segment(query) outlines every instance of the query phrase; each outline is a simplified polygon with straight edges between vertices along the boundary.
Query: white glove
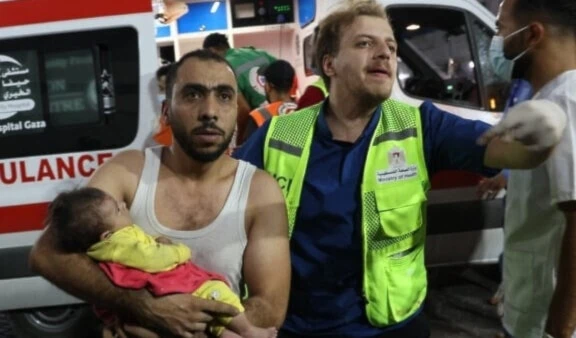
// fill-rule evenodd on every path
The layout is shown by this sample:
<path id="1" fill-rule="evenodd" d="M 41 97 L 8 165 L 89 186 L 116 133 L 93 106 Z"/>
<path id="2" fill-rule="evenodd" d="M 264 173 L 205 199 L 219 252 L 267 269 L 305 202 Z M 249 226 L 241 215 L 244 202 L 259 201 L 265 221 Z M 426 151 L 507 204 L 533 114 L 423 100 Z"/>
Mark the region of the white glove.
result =
<path id="1" fill-rule="evenodd" d="M 542 99 L 525 101 L 515 106 L 509 110 L 501 121 L 479 138 L 478 143 L 482 145 L 488 144 L 490 140 L 496 137 L 500 137 L 505 141 L 517 141 L 525 145 L 527 149 L 535 151 L 545 150 L 558 144 L 563 134 L 566 124 L 566 115 L 562 108 L 552 101 Z"/>

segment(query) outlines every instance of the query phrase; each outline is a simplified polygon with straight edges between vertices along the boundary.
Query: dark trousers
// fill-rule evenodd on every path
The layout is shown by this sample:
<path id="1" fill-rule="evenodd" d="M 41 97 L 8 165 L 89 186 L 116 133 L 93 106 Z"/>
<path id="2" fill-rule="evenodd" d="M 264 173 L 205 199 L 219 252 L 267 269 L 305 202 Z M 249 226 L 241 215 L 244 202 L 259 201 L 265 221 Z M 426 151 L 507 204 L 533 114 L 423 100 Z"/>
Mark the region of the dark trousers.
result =
<path id="1" fill-rule="evenodd" d="M 429 324 L 427 320 L 423 314 L 420 314 L 403 327 L 396 330 L 391 331 L 379 336 L 371 337 L 369 338 L 429 338 L 431 334 Z M 281 330 L 278 335 L 278 338 L 324 338 L 329 336 L 311 336 L 301 335 Z M 349 336 L 329 335 L 330 338 L 352 338 Z"/>

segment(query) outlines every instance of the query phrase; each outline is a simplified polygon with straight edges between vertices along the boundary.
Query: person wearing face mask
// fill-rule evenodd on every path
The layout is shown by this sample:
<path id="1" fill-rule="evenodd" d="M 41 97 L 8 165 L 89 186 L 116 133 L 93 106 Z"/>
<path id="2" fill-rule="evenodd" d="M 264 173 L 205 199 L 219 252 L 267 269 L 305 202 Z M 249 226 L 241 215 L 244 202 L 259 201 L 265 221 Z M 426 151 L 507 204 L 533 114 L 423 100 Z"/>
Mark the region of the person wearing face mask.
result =
<path id="1" fill-rule="evenodd" d="M 567 125 L 558 146 L 544 164 L 532 170 L 512 170 L 509 175 L 505 224 L 504 276 L 504 311 L 503 324 L 509 334 L 517 338 L 540 338 L 544 337 L 567 338 L 572 337 L 576 327 L 576 93 L 573 87 L 576 81 L 576 0 L 505 0 L 501 3 L 497 19 L 498 32 L 492 42 L 491 59 L 495 70 L 504 80 L 512 76 L 522 78 L 530 83 L 535 94 L 533 99 L 548 99 L 561 107 L 567 117 Z"/>

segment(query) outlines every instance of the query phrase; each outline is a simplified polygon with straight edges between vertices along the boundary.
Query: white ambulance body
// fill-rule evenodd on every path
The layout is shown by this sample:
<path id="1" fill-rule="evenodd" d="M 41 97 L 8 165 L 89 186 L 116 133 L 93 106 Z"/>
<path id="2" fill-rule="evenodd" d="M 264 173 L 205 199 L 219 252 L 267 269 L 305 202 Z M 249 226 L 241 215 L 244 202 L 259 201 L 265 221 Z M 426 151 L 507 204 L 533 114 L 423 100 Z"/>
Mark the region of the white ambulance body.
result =
<path id="1" fill-rule="evenodd" d="M 75 2 L 66 0 L 13 0 L 0 3 L 0 311 L 74 304 L 78 301 L 28 270 L 27 257 L 42 228 L 47 206 L 59 191 L 79 186 L 104 161 L 119 151 L 130 148 L 141 148 L 150 135 L 157 105 L 153 82 L 157 61 L 151 0 L 134 0 L 126 1 L 108 0 Z M 11 313 L 21 335 L 36 337 L 64 337 L 62 330 L 83 311 L 63 310 Z"/>
<path id="2" fill-rule="evenodd" d="M 153 77 L 158 65 L 151 0 L 106 0 L 83 2 L 63 0 L 0 0 L 0 311 L 8 311 L 18 334 L 24 337 L 81 337 L 88 326 L 91 310 L 82 303 L 29 271 L 27 261 L 29 252 L 40 233 L 48 204 L 58 192 L 81 185 L 102 162 L 124 149 L 142 148 L 149 138 L 158 108 Z M 487 49 L 494 30 L 494 16 L 474 0 L 380 0 L 387 6 L 399 43 L 399 63 L 398 80 L 393 91 L 393 98 L 416 105 L 427 98 L 454 114 L 491 123 L 498 121 L 505 98 L 504 85 L 496 83 L 487 66 Z M 480 203 L 474 193 L 478 176 L 456 172 L 437 174 L 430 194 L 428 256 L 430 264 L 449 264 L 469 262 L 493 262 L 502 248 L 502 213 L 501 200 Z M 328 0 L 294 0 L 295 7 L 312 9 L 311 19 L 301 24 L 297 31 L 296 59 L 292 60 L 300 79 L 301 90 L 317 78 L 310 73 L 310 49 L 314 27 L 340 1 Z"/>

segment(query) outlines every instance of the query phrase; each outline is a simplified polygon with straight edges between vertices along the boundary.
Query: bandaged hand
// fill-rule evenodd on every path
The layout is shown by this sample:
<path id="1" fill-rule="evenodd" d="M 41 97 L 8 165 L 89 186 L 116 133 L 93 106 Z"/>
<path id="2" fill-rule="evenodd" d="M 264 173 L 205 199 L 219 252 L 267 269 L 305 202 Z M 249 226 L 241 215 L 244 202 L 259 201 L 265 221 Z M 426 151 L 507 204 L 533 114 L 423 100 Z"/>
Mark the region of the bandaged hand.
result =
<path id="1" fill-rule="evenodd" d="M 529 100 L 519 104 L 510 109 L 501 121 L 489 130 L 479 138 L 478 143 L 482 145 L 488 144 L 493 138 L 498 137 L 505 141 L 516 141 L 525 145 L 527 149 L 535 151 L 540 151 L 548 149 L 558 144 L 563 134 L 566 123 L 566 116 L 562 108 L 553 102 L 548 100 L 539 99 L 537 100 Z"/>

